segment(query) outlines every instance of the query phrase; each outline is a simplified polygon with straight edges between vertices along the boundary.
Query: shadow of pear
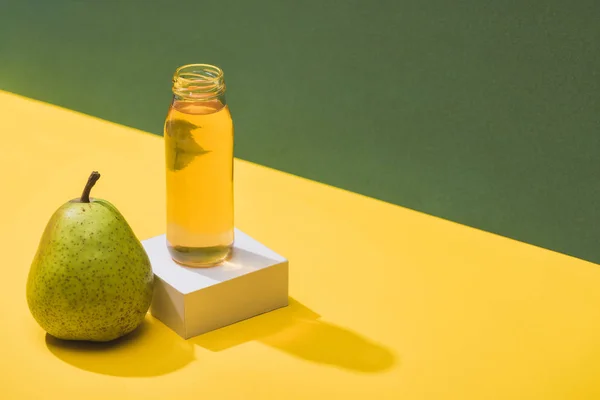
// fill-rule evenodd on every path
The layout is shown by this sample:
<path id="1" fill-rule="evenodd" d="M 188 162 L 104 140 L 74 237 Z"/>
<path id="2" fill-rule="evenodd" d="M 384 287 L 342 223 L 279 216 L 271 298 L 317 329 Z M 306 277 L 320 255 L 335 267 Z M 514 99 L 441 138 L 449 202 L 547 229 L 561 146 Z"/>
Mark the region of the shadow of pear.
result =
<path id="1" fill-rule="evenodd" d="M 288 306 L 193 338 L 189 341 L 211 351 L 221 351 L 251 341 L 258 341 L 270 347 L 308 361 L 358 372 L 375 373 L 390 369 L 396 362 L 395 356 L 388 348 L 346 328 L 322 320 L 319 315 L 291 297 Z"/>
<path id="2" fill-rule="evenodd" d="M 60 340 L 46 333 L 46 344 L 49 350 L 61 360 L 78 368 L 96 373 L 115 376 L 130 377 L 159 376 L 178 370 L 194 360 L 194 347 L 151 316 L 147 315 L 143 324 L 134 331 L 129 334 L 110 342 L 93 342 Z"/>

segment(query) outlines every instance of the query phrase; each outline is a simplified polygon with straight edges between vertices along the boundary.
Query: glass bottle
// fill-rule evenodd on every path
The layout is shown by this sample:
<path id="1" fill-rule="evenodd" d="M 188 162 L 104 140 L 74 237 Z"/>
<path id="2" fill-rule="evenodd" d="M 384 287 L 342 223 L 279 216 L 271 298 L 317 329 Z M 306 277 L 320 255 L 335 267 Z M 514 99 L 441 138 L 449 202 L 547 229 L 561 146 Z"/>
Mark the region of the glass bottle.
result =
<path id="1" fill-rule="evenodd" d="M 206 64 L 191 64 L 179 67 L 174 73 L 172 90 L 173 96 L 164 127 L 164 135 L 166 168 L 167 246 L 173 260 L 185 266 L 198 267 L 213 266 L 228 258 L 234 241 L 233 180 L 233 152 L 234 138 L 232 118 L 225 99 L 225 85 L 223 71 L 218 67 Z"/>

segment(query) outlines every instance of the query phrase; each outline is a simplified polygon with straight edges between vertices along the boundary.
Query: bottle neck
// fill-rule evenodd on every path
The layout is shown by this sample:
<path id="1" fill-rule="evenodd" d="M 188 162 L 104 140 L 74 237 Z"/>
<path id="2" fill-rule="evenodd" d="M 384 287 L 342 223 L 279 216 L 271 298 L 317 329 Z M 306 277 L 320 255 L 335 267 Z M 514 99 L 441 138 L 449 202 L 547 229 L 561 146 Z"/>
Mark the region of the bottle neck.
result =
<path id="1" fill-rule="evenodd" d="M 224 103 L 225 84 L 222 70 L 215 66 L 207 64 L 189 64 L 178 68 L 173 75 L 173 83 L 172 90 L 176 100 L 191 101 L 205 101 L 222 100 Z"/>

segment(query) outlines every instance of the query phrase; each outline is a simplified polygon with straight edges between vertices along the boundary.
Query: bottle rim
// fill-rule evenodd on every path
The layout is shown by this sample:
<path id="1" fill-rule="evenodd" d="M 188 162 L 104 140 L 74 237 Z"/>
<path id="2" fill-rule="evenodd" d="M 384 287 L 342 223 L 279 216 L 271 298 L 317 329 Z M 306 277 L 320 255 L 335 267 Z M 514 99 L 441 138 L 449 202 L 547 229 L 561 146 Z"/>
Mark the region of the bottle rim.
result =
<path id="1" fill-rule="evenodd" d="M 184 99 L 205 100 L 213 99 L 222 95 L 225 91 L 224 73 L 222 69 L 217 66 L 209 64 L 198 63 L 194 64 L 186 64 L 179 67 L 175 70 L 172 80 L 172 90 L 175 95 Z"/>

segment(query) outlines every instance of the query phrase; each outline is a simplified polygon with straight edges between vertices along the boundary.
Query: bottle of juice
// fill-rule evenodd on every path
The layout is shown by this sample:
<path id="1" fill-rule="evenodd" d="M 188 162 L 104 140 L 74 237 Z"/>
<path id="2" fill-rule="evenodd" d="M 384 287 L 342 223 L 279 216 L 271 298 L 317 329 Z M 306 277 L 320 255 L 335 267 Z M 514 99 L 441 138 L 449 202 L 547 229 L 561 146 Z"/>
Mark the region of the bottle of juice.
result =
<path id="1" fill-rule="evenodd" d="M 189 64 L 176 69 L 173 78 L 173 96 L 164 127 L 164 135 L 166 167 L 167 246 L 174 261 L 186 266 L 197 267 L 215 266 L 227 258 L 231 251 L 234 239 L 233 192 L 233 146 L 234 138 L 232 118 L 225 99 L 225 85 L 223 71 L 215 66 L 204 64 Z"/>

